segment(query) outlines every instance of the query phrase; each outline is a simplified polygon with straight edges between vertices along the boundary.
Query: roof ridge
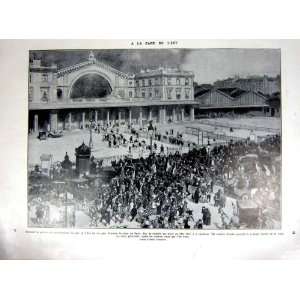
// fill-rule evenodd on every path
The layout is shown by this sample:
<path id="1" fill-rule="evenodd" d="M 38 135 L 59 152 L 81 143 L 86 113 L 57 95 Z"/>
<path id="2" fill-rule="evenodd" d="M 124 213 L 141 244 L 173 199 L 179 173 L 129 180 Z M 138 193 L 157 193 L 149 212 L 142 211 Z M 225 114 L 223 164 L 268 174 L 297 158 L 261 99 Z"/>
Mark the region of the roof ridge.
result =
<path id="1" fill-rule="evenodd" d="M 231 99 L 236 99 L 222 91 L 217 88 L 216 89 L 215 91 L 221 94 L 226 97 L 230 98 Z"/>
<path id="2" fill-rule="evenodd" d="M 115 68 L 114 68 L 107 64 L 101 61 L 96 60 L 94 61 L 87 60 L 87 61 L 82 62 L 66 67 L 61 69 L 57 71 L 57 75 L 58 77 L 62 76 L 66 73 L 70 72 L 74 70 L 75 71 L 82 67 L 84 67 L 90 65 L 99 65 L 105 68 L 114 73 L 116 73 L 120 76 L 125 78 L 129 78 L 129 74 L 123 72 Z"/>

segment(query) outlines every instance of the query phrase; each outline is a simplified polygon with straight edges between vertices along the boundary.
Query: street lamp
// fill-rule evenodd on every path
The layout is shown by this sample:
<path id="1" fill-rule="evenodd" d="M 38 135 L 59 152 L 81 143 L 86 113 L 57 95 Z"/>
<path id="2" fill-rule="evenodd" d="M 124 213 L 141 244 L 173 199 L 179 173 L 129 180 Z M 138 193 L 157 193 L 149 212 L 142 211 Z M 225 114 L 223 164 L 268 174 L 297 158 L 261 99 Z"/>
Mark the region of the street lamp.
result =
<path id="1" fill-rule="evenodd" d="M 211 147 L 210 142 L 208 139 L 207 150 L 208 162 L 210 162 L 210 151 Z"/>
<path id="2" fill-rule="evenodd" d="M 148 132 L 150 136 L 150 154 L 152 154 L 152 152 L 153 146 L 152 148 L 153 139 L 154 127 L 153 129 L 152 121 L 150 121 L 149 124 L 148 128 Z"/>

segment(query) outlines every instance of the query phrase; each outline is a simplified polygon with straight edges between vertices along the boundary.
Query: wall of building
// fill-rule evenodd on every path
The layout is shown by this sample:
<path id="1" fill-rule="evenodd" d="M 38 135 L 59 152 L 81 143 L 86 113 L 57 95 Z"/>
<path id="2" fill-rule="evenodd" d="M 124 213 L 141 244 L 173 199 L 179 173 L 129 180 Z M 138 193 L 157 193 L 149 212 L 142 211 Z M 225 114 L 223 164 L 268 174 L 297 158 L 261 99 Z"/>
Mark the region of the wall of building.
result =
<path id="1" fill-rule="evenodd" d="M 160 69 L 153 72 L 145 72 L 141 74 L 131 75 L 124 74 L 91 58 L 91 60 L 59 70 L 55 66 L 43 67 L 40 61 L 34 63 L 30 66 L 29 81 L 29 129 L 36 131 L 40 129 L 47 130 L 65 130 L 85 127 L 91 120 L 106 124 L 108 120 L 112 123 L 122 121 L 147 125 L 151 119 L 154 122 L 175 122 L 194 118 L 191 101 L 194 101 L 193 73 L 177 70 L 166 70 Z M 110 101 L 116 101 L 108 107 L 105 102 L 105 108 L 98 107 L 108 99 L 101 99 L 99 106 L 98 99 L 77 98 L 71 99 L 70 94 L 73 85 L 83 76 L 90 73 L 98 74 L 108 81 L 112 89 L 112 94 L 108 97 Z M 129 105 L 124 107 L 123 100 L 129 101 Z M 115 107 L 119 102 L 121 107 Z M 158 105 L 157 101 L 163 101 Z M 185 104 L 185 100 L 190 102 Z"/>
<path id="2" fill-rule="evenodd" d="M 233 98 L 228 95 L 217 90 L 211 90 L 213 91 L 208 91 L 208 92 L 197 99 L 195 99 L 199 104 L 199 106 L 207 107 L 211 107 L 246 106 L 263 106 L 267 105 L 266 101 L 267 99 L 261 95 L 258 94 L 254 92 L 246 92 L 235 98 Z"/>
<path id="3" fill-rule="evenodd" d="M 251 91 L 260 92 L 267 95 L 270 95 L 280 91 L 281 87 L 280 88 L 281 83 L 280 76 L 275 77 L 261 76 L 263 77 L 243 78 L 232 78 L 215 82 L 214 86 L 217 88 L 239 88 L 247 91 Z"/>
<path id="4" fill-rule="evenodd" d="M 178 72 L 178 74 L 170 75 L 162 74 L 154 76 L 150 74 L 147 77 L 147 74 L 143 74 L 142 78 L 139 78 L 140 75 L 137 75 L 135 82 L 135 93 L 136 97 L 141 98 L 158 99 L 166 101 L 169 100 L 193 100 L 194 93 L 193 86 L 193 76 Z"/>

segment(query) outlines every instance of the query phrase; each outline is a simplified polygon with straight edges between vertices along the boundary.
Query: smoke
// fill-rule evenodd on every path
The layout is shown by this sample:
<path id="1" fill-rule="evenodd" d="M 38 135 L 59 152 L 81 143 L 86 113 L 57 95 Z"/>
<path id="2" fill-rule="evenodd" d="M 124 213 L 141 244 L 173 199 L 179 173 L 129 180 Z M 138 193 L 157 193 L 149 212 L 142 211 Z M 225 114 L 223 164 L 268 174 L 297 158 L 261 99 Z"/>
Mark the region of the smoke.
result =
<path id="1" fill-rule="evenodd" d="M 93 51 L 97 59 L 106 63 L 117 69 L 126 73 L 136 73 L 143 69 L 155 69 L 160 66 L 165 67 L 177 67 L 189 71 L 193 71 L 195 75 L 195 81 L 199 83 L 212 83 L 217 80 L 223 79 L 237 75 L 241 77 L 246 77 L 252 75 L 260 75 L 277 76 L 280 72 L 280 50 L 276 49 L 231 49 L 226 49 L 116 49 L 94 50 Z M 89 55 L 90 50 L 44 50 L 42 51 L 30 51 L 30 59 L 41 59 L 43 65 L 57 64 L 58 68 L 66 67 L 87 60 Z"/>
<path id="2" fill-rule="evenodd" d="M 122 63 L 120 67 L 124 72 L 128 71 L 133 73 L 138 72 L 142 69 L 155 69 L 160 66 L 165 67 L 180 67 L 182 64 L 187 54 L 187 51 L 183 49 L 144 49 L 139 50 L 134 50 L 136 51 L 128 50 L 123 52 L 120 58 L 121 58 Z"/>
<path id="3" fill-rule="evenodd" d="M 167 67 L 180 67 L 185 60 L 186 57 L 190 51 L 185 49 L 111 49 L 107 50 L 93 50 L 95 57 L 99 60 L 104 62 L 121 71 L 128 73 L 134 73 L 138 72 L 142 69 L 153 69 L 160 66 Z M 40 51 L 30 51 L 30 60 L 35 59 L 41 59 L 43 65 L 48 66 L 52 64 L 56 64 L 60 68 L 66 67 L 87 60 L 90 50 L 46 50 Z"/>

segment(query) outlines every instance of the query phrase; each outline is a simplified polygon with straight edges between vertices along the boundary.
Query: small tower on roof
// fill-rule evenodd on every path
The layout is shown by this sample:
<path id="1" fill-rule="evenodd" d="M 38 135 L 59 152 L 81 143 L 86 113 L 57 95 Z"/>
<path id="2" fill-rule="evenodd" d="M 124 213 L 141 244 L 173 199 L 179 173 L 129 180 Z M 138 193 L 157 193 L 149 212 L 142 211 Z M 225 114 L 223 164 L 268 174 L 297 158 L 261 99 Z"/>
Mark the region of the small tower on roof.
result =
<path id="1" fill-rule="evenodd" d="M 90 51 L 89 56 L 89 61 L 94 62 L 96 62 L 96 59 L 94 54 L 93 51 Z"/>
<path id="2" fill-rule="evenodd" d="M 64 158 L 64 161 L 62 161 L 61 165 L 63 169 L 65 169 L 70 170 L 72 167 L 72 163 L 69 158 L 67 151 Z"/>

